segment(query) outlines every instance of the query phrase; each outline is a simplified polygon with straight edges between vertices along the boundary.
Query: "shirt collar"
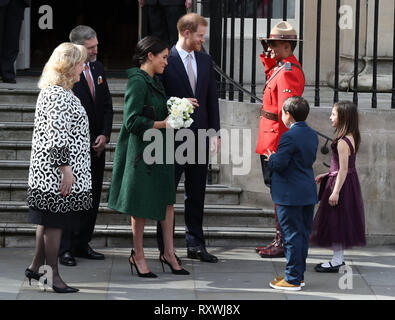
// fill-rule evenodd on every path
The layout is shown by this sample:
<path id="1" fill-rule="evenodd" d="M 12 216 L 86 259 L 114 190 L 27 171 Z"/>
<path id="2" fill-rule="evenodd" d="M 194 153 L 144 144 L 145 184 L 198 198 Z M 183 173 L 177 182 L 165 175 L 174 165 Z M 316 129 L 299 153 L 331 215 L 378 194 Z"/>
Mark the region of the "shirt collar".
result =
<path id="1" fill-rule="evenodd" d="M 192 51 L 189 53 L 183 49 L 182 49 L 180 44 L 178 42 L 176 45 L 176 48 L 180 56 L 183 61 L 186 59 L 189 54 L 191 54 L 193 60 L 194 58 L 195 60 L 195 53 L 196 52 Z"/>

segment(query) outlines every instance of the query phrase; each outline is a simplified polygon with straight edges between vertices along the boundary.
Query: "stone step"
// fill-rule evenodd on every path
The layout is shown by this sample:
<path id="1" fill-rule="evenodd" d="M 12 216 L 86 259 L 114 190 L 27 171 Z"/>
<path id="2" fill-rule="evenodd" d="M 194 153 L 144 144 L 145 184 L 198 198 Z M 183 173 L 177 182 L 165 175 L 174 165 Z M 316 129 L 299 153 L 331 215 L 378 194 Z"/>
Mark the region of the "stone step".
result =
<path id="1" fill-rule="evenodd" d="M 17 161 L 17 160 L 22 161 L 30 161 L 31 152 L 31 148 L 32 142 L 30 141 L 0 141 L 0 160 Z M 113 162 L 115 153 L 116 143 L 108 143 L 106 150 L 106 162 Z"/>
<path id="2" fill-rule="evenodd" d="M 219 226 L 224 228 L 231 227 L 271 227 L 275 226 L 274 211 L 270 209 L 255 208 L 237 205 L 214 205 L 206 204 L 204 210 L 204 225 L 208 227 L 217 227 Z M 0 201 L 0 223 L 27 223 L 28 219 L 28 208 L 26 202 L 18 201 Z M 97 219 L 97 225 L 130 225 L 130 216 L 118 213 L 108 208 L 106 203 L 102 203 L 99 212 Z M 176 226 L 184 226 L 184 204 L 175 204 Z M 157 222 L 150 220 L 146 221 L 147 226 L 154 226 Z"/>
<path id="3" fill-rule="evenodd" d="M 28 161 L 8 161 L 0 160 L 0 179 L 11 180 L 23 180 L 27 181 L 28 179 L 29 170 L 30 162 Z M 110 163 L 106 163 L 104 174 L 104 181 L 108 181 L 112 178 L 112 174 L 113 162 Z"/>
<path id="4" fill-rule="evenodd" d="M 35 85 L 24 86 L 13 88 L 0 88 L 0 103 L 5 104 L 22 105 L 31 104 L 36 105 L 38 94 L 39 96 L 40 89 Z M 113 102 L 113 105 L 124 105 L 124 90 L 116 89 L 111 91 L 112 98 Z"/>
<path id="5" fill-rule="evenodd" d="M 205 200 L 206 204 L 231 205 L 238 205 L 240 202 L 239 197 L 242 191 L 241 188 L 224 186 L 225 185 L 208 185 L 206 189 L 206 196 Z M 22 180 L 0 180 L 0 201 L 25 201 L 28 185 L 26 181 Z M 177 203 L 183 203 L 185 190 L 183 183 L 180 183 L 177 192 Z M 102 202 L 106 202 L 110 185 L 110 182 L 104 182 L 102 196 L 101 198 Z"/>
<path id="6" fill-rule="evenodd" d="M 35 110 L 36 108 L 35 104 L 0 104 L 0 119 L 4 121 L 5 120 L 8 122 L 29 122 L 34 123 Z M 123 106 L 114 106 L 113 108 L 114 114 L 113 123 L 123 123 Z"/>
<path id="7" fill-rule="evenodd" d="M 31 141 L 33 133 L 34 126 L 33 122 L 0 122 L 0 141 Z M 115 142 L 118 138 L 122 124 L 113 124 L 113 130 L 111 140 Z"/>
<path id="8" fill-rule="evenodd" d="M 275 237 L 275 228 L 237 227 L 205 227 L 204 232 L 207 246 L 212 247 L 216 246 L 221 247 L 250 247 L 253 251 L 255 246 L 269 243 Z M 96 225 L 93 238 L 91 245 L 94 247 L 125 248 L 129 248 L 133 246 L 132 232 L 130 226 L 120 225 Z M 0 247 L 13 248 L 31 248 L 35 246 L 35 238 L 36 226 L 27 224 L 0 224 Z M 156 226 L 146 226 L 144 233 L 144 247 L 156 247 Z M 185 228 L 180 226 L 175 228 L 174 241 L 175 248 L 185 248 Z"/>
<path id="9" fill-rule="evenodd" d="M 22 180 L 27 181 L 29 172 L 30 161 L 14 160 L 0 160 L 0 180 Z M 113 162 L 106 162 L 104 173 L 104 181 L 110 181 L 112 177 Z M 211 171 L 212 176 L 212 180 L 211 184 L 219 184 L 219 172 L 220 170 L 218 165 L 213 165 Z M 184 180 L 184 174 L 181 179 L 182 183 Z"/>

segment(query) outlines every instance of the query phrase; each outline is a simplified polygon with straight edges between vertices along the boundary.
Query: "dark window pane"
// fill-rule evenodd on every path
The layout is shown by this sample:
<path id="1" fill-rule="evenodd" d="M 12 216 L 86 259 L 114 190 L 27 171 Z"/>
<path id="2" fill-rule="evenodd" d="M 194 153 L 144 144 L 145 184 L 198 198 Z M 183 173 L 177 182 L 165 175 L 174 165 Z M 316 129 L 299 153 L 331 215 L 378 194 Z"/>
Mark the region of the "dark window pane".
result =
<path id="1" fill-rule="evenodd" d="M 257 0 L 257 18 L 268 18 L 268 4 L 270 0 Z M 273 0 L 273 12 L 272 19 L 282 19 L 283 15 L 283 0 Z M 231 1 L 234 1 L 235 5 L 235 17 L 240 19 L 241 15 L 242 0 L 224 0 L 228 2 L 228 15 L 230 18 L 232 8 Z M 287 19 L 295 19 L 295 0 L 288 0 L 287 5 Z M 246 0 L 246 18 L 253 18 L 254 14 L 253 9 L 253 0 Z M 210 12 L 209 4 L 210 0 L 201 0 L 202 8 L 202 15 L 209 18 Z"/>

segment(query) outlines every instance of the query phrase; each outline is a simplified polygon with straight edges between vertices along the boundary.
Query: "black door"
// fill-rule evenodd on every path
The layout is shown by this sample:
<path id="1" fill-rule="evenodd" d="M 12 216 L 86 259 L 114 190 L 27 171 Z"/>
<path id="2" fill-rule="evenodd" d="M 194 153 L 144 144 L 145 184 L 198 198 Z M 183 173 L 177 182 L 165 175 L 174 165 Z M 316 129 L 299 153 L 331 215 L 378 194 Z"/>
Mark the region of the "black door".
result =
<path id="1" fill-rule="evenodd" d="M 76 0 L 33 0 L 31 14 L 31 68 L 34 70 L 41 70 L 53 51 L 60 43 L 69 41 L 69 33 L 76 26 L 82 24 L 92 27 L 98 33 L 99 47 L 98 59 L 105 65 L 106 70 L 115 71 L 122 71 L 130 67 L 132 59 L 134 48 L 138 40 L 138 1 L 134 0 L 100 1 Z M 52 7 L 53 11 L 53 30 L 42 30 L 39 26 L 39 19 L 44 15 L 39 13 L 39 8 L 43 5 L 48 5 Z"/>

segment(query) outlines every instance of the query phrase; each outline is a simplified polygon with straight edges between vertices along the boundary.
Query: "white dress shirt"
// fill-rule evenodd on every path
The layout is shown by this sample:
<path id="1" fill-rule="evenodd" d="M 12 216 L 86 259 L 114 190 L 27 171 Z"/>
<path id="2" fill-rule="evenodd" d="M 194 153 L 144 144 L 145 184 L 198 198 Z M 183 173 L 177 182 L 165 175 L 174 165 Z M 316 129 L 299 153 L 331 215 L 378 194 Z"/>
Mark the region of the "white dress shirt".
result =
<path id="1" fill-rule="evenodd" d="M 176 48 L 180 56 L 185 68 L 186 73 L 188 76 L 188 55 L 191 54 L 192 58 L 192 66 L 195 76 L 195 81 L 197 84 L 197 64 L 195 55 L 194 51 L 193 51 L 189 53 L 183 49 L 182 49 L 180 44 L 178 42 L 176 45 Z"/>

